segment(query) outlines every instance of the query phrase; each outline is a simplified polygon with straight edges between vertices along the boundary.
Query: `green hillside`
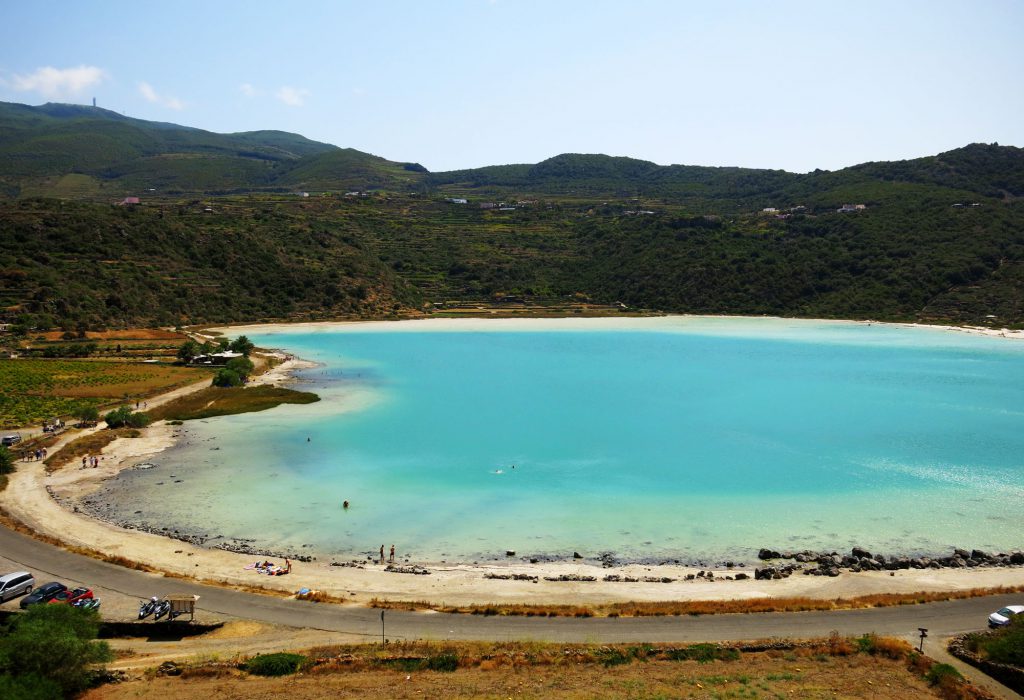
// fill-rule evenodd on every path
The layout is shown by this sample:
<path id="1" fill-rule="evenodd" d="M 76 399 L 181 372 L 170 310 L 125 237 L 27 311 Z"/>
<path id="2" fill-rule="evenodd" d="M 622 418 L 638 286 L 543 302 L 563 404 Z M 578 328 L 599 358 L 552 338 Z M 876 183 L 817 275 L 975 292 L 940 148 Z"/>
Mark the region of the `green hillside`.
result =
<path id="1" fill-rule="evenodd" d="M 0 303 L 5 318 L 21 325 L 86 327 L 336 317 L 378 317 L 401 313 L 438 313 L 457 307 L 573 309 L 574 303 L 678 313 L 758 314 L 941 322 L 1024 327 L 1024 149 L 976 143 L 926 158 L 799 174 L 775 170 L 674 165 L 596 154 L 565 154 L 540 162 L 441 173 L 276 131 L 217 134 L 170 124 L 139 121 L 94 107 L 0 105 Z M 111 206 L 126 194 L 142 195 L 140 207 Z"/>
<path id="2" fill-rule="evenodd" d="M 357 189 L 412 186 L 423 176 L 421 166 L 393 163 L 376 156 L 313 141 L 299 135 L 274 130 L 220 134 L 173 124 L 132 119 L 105 109 L 75 105 L 51 104 L 35 107 L 0 102 L 0 197 L 41 196 L 68 196 L 58 185 L 66 175 L 83 175 L 91 179 L 90 197 L 107 200 L 144 193 L 153 189 L 166 194 L 219 194 L 241 191 L 280 191 L 301 187 L 335 188 L 352 187 Z"/>

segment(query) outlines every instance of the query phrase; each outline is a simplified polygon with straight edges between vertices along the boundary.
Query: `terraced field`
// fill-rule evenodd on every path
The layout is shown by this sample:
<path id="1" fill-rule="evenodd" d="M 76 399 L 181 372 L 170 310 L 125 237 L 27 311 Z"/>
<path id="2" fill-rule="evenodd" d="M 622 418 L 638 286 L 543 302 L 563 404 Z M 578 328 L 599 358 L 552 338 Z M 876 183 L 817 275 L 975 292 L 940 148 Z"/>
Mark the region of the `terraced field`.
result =
<path id="1" fill-rule="evenodd" d="M 204 370 L 160 364 L 150 364 L 80 360 L 8 359 L 0 362 L 0 427 L 11 428 L 22 426 L 58 416 L 71 416 L 83 406 L 102 406 L 120 401 L 130 401 L 194 381 L 206 374 Z"/>

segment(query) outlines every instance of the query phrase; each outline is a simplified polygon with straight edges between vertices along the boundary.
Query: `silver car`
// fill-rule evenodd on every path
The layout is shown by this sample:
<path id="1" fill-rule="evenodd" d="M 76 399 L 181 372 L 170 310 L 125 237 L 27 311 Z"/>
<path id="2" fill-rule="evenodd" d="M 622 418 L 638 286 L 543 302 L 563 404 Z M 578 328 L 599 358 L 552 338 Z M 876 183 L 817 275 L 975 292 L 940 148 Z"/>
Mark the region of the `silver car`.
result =
<path id="1" fill-rule="evenodd" d="M 34 577 L 28 572 L 22 571 L 0 576 L 0 603 L 2 603 L 19 596 L 29 594 L 33 589 L 35 582 Z"/>
<path id="2" fill-rule="evenodd" d="M 1002 627 L 1010 624 L 1014 616 L 1024 613 L 1024 605 L 1011 605 L 1003 608 L 991 614 L 988 619 L 988 624 L 990 628 Z"/>

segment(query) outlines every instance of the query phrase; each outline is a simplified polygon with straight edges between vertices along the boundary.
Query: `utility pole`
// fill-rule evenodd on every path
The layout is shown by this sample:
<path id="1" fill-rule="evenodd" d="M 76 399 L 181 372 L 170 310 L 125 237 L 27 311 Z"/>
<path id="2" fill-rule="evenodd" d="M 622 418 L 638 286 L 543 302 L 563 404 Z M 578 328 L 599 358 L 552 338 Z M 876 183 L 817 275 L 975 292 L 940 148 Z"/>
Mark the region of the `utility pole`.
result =
<path id="1" fill-rule="evenodd" d="M 380 618 L 381 616 L 381 624 L 382 646 L 386 644 L 384 629 L 384 614 L 385 612 L 382 608 Z"/>

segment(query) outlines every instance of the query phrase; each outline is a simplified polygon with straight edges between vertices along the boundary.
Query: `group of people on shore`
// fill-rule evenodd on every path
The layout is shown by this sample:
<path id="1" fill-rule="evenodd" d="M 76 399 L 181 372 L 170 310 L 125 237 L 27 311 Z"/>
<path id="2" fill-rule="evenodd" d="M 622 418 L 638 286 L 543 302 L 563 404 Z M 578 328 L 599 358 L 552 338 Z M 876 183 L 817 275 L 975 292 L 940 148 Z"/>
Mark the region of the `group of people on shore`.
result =
<path id="1" fill-rule="evenodd" d="M 22 454 L 22 459 L 25 461 L 38 461 L 46 459 L 47 455 L 47 449 L 44 447 L 28 451 Z"/>
<path id="2" fill-rule="evenodd" d="M 102 456 L 90 455 L 83 455 L 82 460 L 82 464 L 81 469 L 92 468 L 97 468 L 101 465 Z"/>
<path id="3" fill-rule="evenodd" d="M 379 563 L 384 565 L 385 561 L 385 549 L 383 543 L 379 550 Z M 390 555 L 388 561 L 392 563 L 395 561 L 395 546 L 393 543 L 390 548 Z"/>
<path id="4" fill-rule="evenodd" d="M 269 575 L 273 576 L 289 574 L 292 567 L 289 559 L 286 557 L 284 565 L 277 565 L 268 560 L 257 561 L 244 568 L 249 569 L 254 569 L 257 573 Z"/>

